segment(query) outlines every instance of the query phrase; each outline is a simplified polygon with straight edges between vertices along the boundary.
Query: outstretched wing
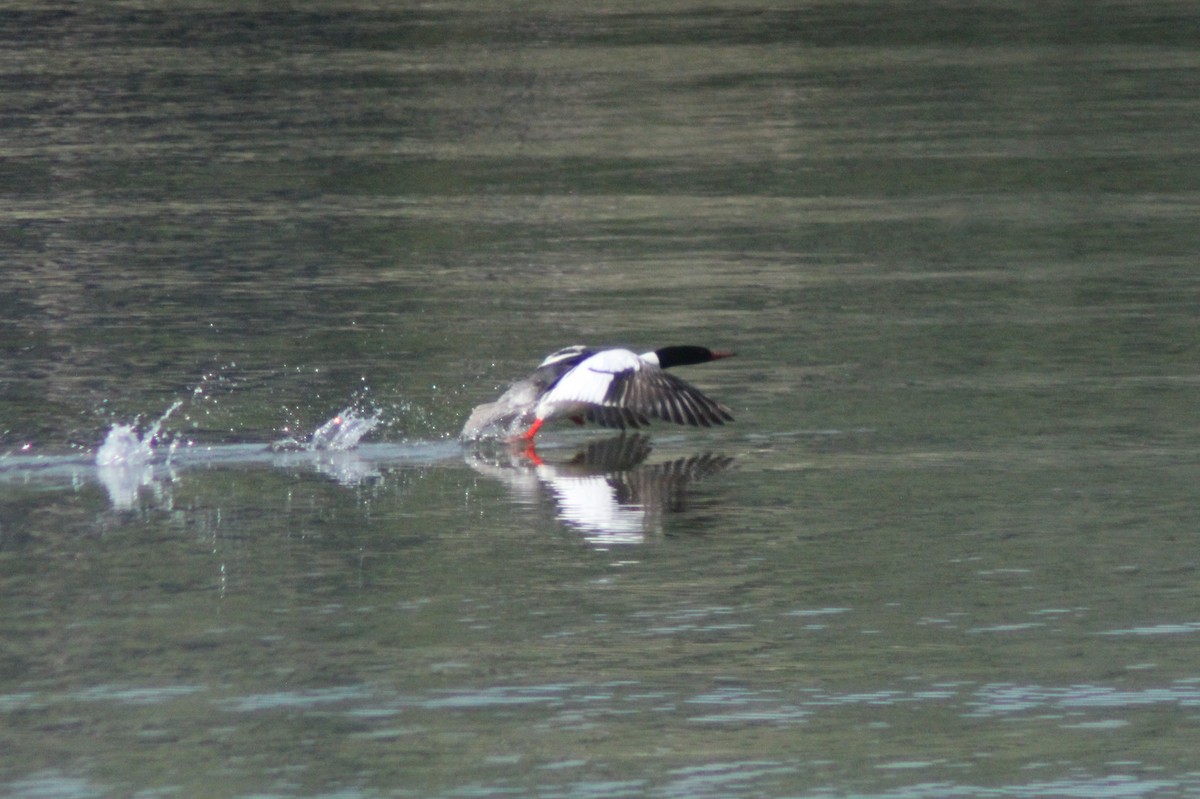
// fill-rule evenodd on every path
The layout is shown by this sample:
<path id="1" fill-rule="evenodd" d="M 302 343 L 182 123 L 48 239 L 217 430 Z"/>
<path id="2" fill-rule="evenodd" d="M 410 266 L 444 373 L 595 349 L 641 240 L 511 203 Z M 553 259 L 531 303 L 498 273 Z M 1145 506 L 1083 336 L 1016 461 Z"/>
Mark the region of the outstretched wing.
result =
<path id="1" fill-rule="evenodd" d="M 709 427 L 733 420 L 730 408 L 712 399 L 687 382 L 655 366 L 643 363 L 640 368 L 621 372 L 614 376 L 604 403 L 605 408 L 618 408 L 630 412 L 639 418 L 652 417 L 678 424 Z"/>

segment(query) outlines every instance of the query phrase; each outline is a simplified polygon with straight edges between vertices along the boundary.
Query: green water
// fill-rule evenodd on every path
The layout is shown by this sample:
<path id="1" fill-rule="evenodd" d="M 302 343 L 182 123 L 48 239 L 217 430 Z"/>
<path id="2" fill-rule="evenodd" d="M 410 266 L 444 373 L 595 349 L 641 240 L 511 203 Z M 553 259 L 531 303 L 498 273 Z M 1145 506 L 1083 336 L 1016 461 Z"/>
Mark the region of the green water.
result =
<path id="1" fill-rule="evenodd" d="M 1200 580 L 1197 575 L 1200 187 L 1200 14 L 1184 3 L 683 5 L 297 4 L 287 7 L 216 3 L 14 7 L 0 12 L 0 794 L 18 797 L 459 797 L 1200 796 Z M 540 467 L 502 453 L 465 453 L 454 439 L 468 413 L 561 346 L 578 342 L 648 348 L 679 342 L 734 349 L 739 355 L 682 375 L 732 408 L 737 422 L 713 431 L 654 426 L 635 463 L 581 470 L 571 459 L 609 434 L 548 427 Z M 156 464 L 119 489 L 90 463 L 113 423 L 151 424 L 177 401 Z M 269 454 L 267 443 L 305 435 L 348 405 L 378 411 L 383 422 L 358 453 Z M 577 505 L 583 495 L 609 497 L 608 517 Z"/>

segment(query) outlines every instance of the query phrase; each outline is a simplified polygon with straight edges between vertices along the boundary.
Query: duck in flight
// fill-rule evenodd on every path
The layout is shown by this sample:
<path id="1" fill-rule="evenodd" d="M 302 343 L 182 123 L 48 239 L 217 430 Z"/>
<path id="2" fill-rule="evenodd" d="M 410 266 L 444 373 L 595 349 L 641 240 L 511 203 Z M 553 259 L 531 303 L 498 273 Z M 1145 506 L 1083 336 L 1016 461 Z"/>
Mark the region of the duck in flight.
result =
<path id="1" fill-rule="evenodd" d="M 529 426 L 515 438 L 531 442 L 546 422 L 567 417 L 579 424 L 589 421 L 609 428 L 641 428 L 653 418 L 676 423 L 707 427 L 734 420 L 730 409 L 666 370 L 678 366 L 698 364 L 729 357 L 735 353 L 696 346 L 668 346 L 639 355 L 627 349 L 594 349 L 575 344 L 547 356 L 529 378 L 517 382 L 498 402 L 477 408 L 464 429 L 464 438 L 501 418 L 512 421 L 509 429 Z"/>

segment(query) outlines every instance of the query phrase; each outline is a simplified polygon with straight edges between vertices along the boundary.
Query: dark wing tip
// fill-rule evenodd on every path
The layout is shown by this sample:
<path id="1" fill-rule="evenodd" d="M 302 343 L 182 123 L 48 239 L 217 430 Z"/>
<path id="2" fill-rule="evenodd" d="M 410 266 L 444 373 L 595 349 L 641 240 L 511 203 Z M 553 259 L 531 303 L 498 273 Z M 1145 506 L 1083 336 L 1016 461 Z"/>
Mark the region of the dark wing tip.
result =
<path id="1" fill-rule="evenodd" d="M 628 404 L 644 414 L 677 424 L 708 427 L 734 420 L 728 407 L 712 399 L 685 381 L 662 370 L 646 371 L 639 374 L 624 397 Z"/>

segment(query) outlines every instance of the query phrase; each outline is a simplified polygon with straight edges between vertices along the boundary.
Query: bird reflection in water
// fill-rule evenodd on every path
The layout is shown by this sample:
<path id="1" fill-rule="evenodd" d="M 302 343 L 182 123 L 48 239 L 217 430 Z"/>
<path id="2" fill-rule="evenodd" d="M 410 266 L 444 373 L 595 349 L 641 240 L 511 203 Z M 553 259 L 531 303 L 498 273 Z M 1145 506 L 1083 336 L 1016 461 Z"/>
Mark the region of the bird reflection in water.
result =
<path id="1" fill-rule="evenodd" d="M 692 483 L 725 472 L 733 463 L 733 457 L 707 452 L 655 463 L 645 463 L 653 450 L 646 435 L 622 435 L 591 443 L 568 458 L 545 459 L 531 447 L 472 448 L 467 451 L 467 462 L 478 472 L 506 483 L 518 501 L 534 505 L 548 494 L 555 502 L 558 520 L 581 533 L 590 544 L 601 546 L 644 543 L 648 536 L 665 533 L 666 516 L 686 512 Z"/>

